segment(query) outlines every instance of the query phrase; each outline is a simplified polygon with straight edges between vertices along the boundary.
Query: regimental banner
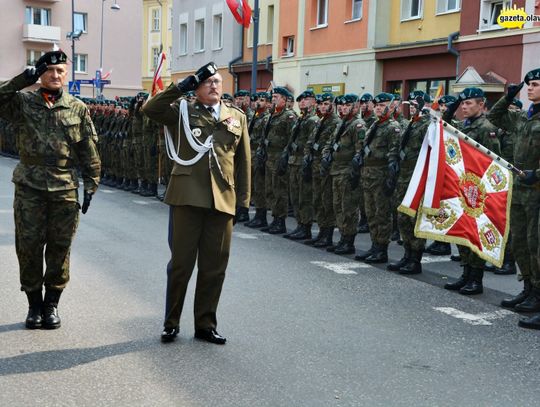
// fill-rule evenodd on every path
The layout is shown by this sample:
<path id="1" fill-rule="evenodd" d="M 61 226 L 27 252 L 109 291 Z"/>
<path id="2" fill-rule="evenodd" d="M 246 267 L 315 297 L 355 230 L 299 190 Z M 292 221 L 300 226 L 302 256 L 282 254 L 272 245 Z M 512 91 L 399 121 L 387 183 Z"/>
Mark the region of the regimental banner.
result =
<path id="1" fill-rule="evenodd" d="M 417 216 L 415 235 L 419 237 L 459 244 L 468 247 L 485 260 L 500 267 L 504 259 L 504 251 L 509 231 L 509 220 L 512 185 L 512 176 L 509 170 L 495 161 L 493 156 L 488 156 L 443 128 L 442 121 L 432 122 L 428 129 L 421 153 L 405 198 L 398 210 L 412 216 Z"/>

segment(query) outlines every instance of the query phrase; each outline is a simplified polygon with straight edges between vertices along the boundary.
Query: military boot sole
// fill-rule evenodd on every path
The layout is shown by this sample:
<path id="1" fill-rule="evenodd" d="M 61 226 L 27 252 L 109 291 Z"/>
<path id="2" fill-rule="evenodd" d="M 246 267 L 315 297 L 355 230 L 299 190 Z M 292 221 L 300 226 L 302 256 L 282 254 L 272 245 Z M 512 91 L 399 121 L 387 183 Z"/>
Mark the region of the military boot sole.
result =
<path id="1" fill-rule="evenodd" d="M 47 323 L 43 322 L 42 327 L 44 329 L 50 330 L 57 329 L 61 327 L 61 321 L 59 321 L 55 323 Z"/>
<path id="2" fill-rule="evenodd" d="M 293 240 L 303 240 L 310 239 L 313 237 L 309 234 L 300 234 L 298 235 L 294 235 L 290 236 L 290 239 Z"/>
<path id="3" fill-rule="evenodd" d="M 540 312 L 540 304 L 538 304 L 534 306 L 529 306 L 524 300 L 524 302 L 517 304 L 514 308 L 516 311 L 521 312 L 531 313 L 536 312 Z"/>
<path id="4" fill-rule="evenodd" d="M 508 299 L 504 299 L 500 302 L 501 307 L 513 309 L 514 308 L 519 304 L 520 304 L 524 301 L 525 301 L 528 296 L 528 294 L 521 293 L 516 296 L 516 297 Z"/>
<path id="5" fill-rule="evenodd" d="M 531 329 L 540 330 L 540 318 L 539 316 L 535 316 L 524 320 L 523 319 L 518 322 L 518 326 L 519 326 L 523 328 Z"/>
<path id="6" fill-rule="evenodd" d="M 286 233 L 288 231 L 284 228 L 276 228 L 274 229 L 270 229 L 268 232 L 268 233 L 273 235 L 282 234 Z"/>
<path id="7" fill-rule="evenodd" d="M 344 255 L 355 254 L 355 248 L 353 247 L 354 248 L 350 248 L 338 249 L 334 250 L 334 254 L 339 255 Z"/>
<path id="8" fill-rule="evenodd" d="M 459 294 L 464 295 L 473 295 L 482 294 L 483 292 L 483 287 L 481 286 L 477 287 L 473 289 L 469 289 L 465 286 L 459 290 Z"/>

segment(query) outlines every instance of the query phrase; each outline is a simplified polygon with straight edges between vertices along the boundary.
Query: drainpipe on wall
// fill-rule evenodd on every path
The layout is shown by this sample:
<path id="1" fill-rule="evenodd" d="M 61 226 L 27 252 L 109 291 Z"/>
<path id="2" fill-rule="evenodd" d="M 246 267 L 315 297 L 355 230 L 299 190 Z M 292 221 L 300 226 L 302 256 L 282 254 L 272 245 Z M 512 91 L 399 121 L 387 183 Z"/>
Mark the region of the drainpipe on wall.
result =
<path id="1" fill-rule="evenodd" d="M 243 56 L 244 36 L 244 30 L 242 27 L 241 32 L 241 40 L 240 55 L 229 62 L 228 66 L 228 70 L 231 75 L 234 79 L 233 89 L 233 93 L 237 91 L 238 89 L 238 74 L 236 74 L 233 70 L 232 66 L 236 63 L 242 60 L 243 60 Z"/>
<path id="2" fill-rule="evenodd" d="M 448 45 L 447 49 L 448 53 L 452 54 L 452 55 L 456 56 L 457 60 L 456 61 L 456 79 L 459 75 L 459 69 L 460 55 L 459 51 L 455 48 L 453 46 L 453 41 L 457 40 L 459 37 L 459 31 L 457 32 L 451 33 L 448 37 Z"/>

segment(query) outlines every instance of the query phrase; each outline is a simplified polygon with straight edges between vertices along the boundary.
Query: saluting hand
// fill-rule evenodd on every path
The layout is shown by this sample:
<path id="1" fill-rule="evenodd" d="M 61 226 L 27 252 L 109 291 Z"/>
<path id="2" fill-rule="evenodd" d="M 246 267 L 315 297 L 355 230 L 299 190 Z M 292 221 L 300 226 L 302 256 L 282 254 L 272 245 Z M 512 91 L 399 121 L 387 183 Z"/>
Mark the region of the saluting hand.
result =
<path id="1" fill-rule="evenodd" d="M 512 84 L 508 85 L 507 93 L 506 97 L 507 101 L 512 102 L 524 86 L 524 82 L 522 82 L 518 84 Z"/>
<path id="2" fill-rule="evenodd" d="M 27 86 L 31 86 L 31 85 L 35 84 L 42 74 L 47 71 L 48 67 L 47 68 L 47 63 L 43 62 L 39 66 L 35 67 L 27 68 L 24 72 L 25 79 L 27 80 Z"/>

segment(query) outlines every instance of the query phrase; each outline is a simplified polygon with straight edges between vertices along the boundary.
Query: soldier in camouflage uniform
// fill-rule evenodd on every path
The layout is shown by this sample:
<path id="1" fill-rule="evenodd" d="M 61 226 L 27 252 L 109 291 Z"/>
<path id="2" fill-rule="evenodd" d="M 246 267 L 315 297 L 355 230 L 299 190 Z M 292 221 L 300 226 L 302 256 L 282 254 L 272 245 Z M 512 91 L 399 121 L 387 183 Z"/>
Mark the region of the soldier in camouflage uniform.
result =
<path id="1" fill-rule="evenodd" d="M 451 104 L 442 119 L 450 123 L 457 109 L 460 104 L 465 121 L 454 124 L 456 127 L 472 139 L 475 140 L 496 154 L 500 156 L 500 146 L 497 136 L 498 130 L 487 118 L 484 113 L 485 99 L 483 90 L 478 88 L 466 88 L 460 94 L 455 103 Z M 479 294 L 483 292 L 483 283 L 482 285 L 485 261 L 468 248 L 460 245 L 458 245 L 463 271 L 462 275 L 456 282 L 447 284 L 443 287 L 449 290 L 459 290 L 459 294 L 468 295 Z"/>
<path id="2" fill-rule="evenodd" d="M 149 94 L 145 92 L 139 92 L 136 96 L 134 100 L 135 105 L 131 121 L 131 133 L 132 135 L 131 142 L 133 154 L 132 161 L 133 159 L 133 166 L 135 170 L 133 174 L 128 191 L 136 193 L 140 192 L 139 185 L 139 179 L 142 178 L 143 158 L 143 149 L 142 145 L 143 131 L 143 114 L 141 109 Z"/>
<path id="3" fill-rule="evenodd" d="M 96 147 L 97 136 L 85 104 L 61 90 L 68 75 L 66 67 L 67 56 L 61 51 L 52 51 L 44 54 L 36 63 L 35 68 L 29 68 L 11 80 L 0 84 L 0 117 L 16 123 L 18 127 L 17 141 L 20 153 L 20 162 L 15 168 L 12 180 L 15 185 L 14 209 L 16 250 L 20 268 L 21 289 L 28 295 L 29 309 L 26 322 L 28 328 L 59 328 L 61 323 L 57 309 L 60 296 L 69 279 L 69 258 L 71 243 L 77 227 L 79 215 L 77 166 L 81 170 L 84 182 L 84 195 L 83 214 L 87 210 L 92 196 L 98 187 L 100 171 L 100 162 Z M 37 91 L 25 93 L 19 91 L 36 83 L 41 76 L 41 88 Z M 43 254 L 45 249 L 46 270 L 43 274 Z M 43 284 L 45 288 L 44 300 L 42 294 Z"/>
<path id="4" fill-rule="evenodd" d="M 304 176 L 303 167 L 303 159 L 309 138 L 316 132 L 319 123 L 319 119 L 315 114 L 315 96 L 313 92 L 305 90 L 297 99 L 301 114 L 297 121 L 293 130 L 293 134 L 287 147 L 289 152 L 289 185 L 291 202 L 294 210 L 294 215 L 297 221 L 297 228 L 291 232 L 284 235 L 284 237 L 294 240 L 300 240 L 311 239 L 311 228 L 314 215 L 313 202 L 312 180 L 308 177 Z"/>
<path id="5" fill-rule="evenodd" d="M 355 259 L 370 263 L 384 263 L 388 261 L 387 251 L 392 229 L 392 196 L 395 190 L 399 171 L 399 158 L 398 154 L 401 131 L 399 123 L 394 120 L 390 106 L 394 96 L 387 93 L 381 93 L 374 98 L 375 108 L 375 113 L 378 119 L 367 132 L 364 140 L 356 158 L 360 163 L 362 183 L 364 190 L 364 196 L 372 246 L 369 250 L 356 256 Z"/>
<path id="6" fill-rule="evenodd" d="M 157 168 L 158 164 L 157 147 L 158 139 L 161 138 L 160 134 L 162 129 L 161 125 L 145 116 L 143 122 L 143 136 L 142 140 L 143 150 L 143 158 L 142 179 L 140 193 L 141 196 L 149 197 L 157 195 L 157 177 L 158 179 Z"/>
<path id="7" fill-rule="evenodd" d="M 325 145 L 335 138 L 336 133 L 341 123 L 340 119 L 334 111 L 334 96 L 330 93 L 321 94 L 321 102 L 319 105 L 321 120 L 317 129 L 311 136 L 308 141 L 305 149 L 304 164 L 306 168 L 305 171 L 311 173 L 312 180 L 313 200 L 313 207 L 315 210 L 315 218 L 319 227 L 319 234 L 314 239 L 308 240 L 304 243 L 318 247 L 327 247 L 333 245 L 333 233 L 336 223 L 333 206 L 332 185 L 332 178 L 329 173 L 321 176 L 321 162 L 322 152 Z"/>
<path id="8" fill-rule="evenodd" d="M 329 140 L 324 149 L 321 164 L 323 175 L 329 172 L 332 178 L 332 185 L 333 205 L 336 221 L 340 234 L 340 239 L 337 245 L 328 246 L 327 251 L 337 254 L 355 254 L 355 248 L 354 243 L 358 221 L 358 203 L 360 199 L 359 174 L 352 176 L 352 160 L 363 140 L 366 130 L 364 121 L 356 114 L 354 107 L 358 100 L 358 96 L 353 94 L 345 94 L 339 102 L 343 105 L 341 109 L 341 124 L 334 137 Z"/>
<path id="9" fill-rule="evenodd" d="M 273 220 L 270 225 L 260 230 L 273 234 L 283 234 L 287 232 L 285 224 L 285 219 L 288 212 L 288 153 L 286 148 L 291 137 L 293 128 L 296 121 L 296 116 L 294 112 L 286 107 L 287 98 L 292 94 L 285 88 L 281 87 L 276 87 L 273 91 L 272 99 L 273 111 L 265 127 L 265 137 L 262 141 L 260 153 L 264 152 L 267 156 L 265 171 L 265 181 L 266 203 L 269 205 L 272 212 Z"/>
<path id="10" fill-rule="evenodd" d="M 527 85 L 528 97 L 532 104 L 527 112 L 514 112 L 507 109 L 523 86 L 523 82 L 519 85 L 510 85 L 506 96 L 501 98 L 493 107 L 488 118 L 497 126 L 515 135 L 514 144 L 514 163 L 517 168 L 524 171 L 528 176 L 524 179 L 514 176 L 514 182 L 510 216 L 512 239 L 512 250 L 523 277 L 524 285 L 523 291 L 516 296 L 502 301 L 501 305 L 522 312 L 540 312 L 540 274 L 538 233 L 540 202 L 540 189 L 538 184 L 540 156 L 540 68 L 528 72 L 524 80 Z M 534 317 L 529 320 L 520 321 L 520 326 L 531 328 L 540 329 L 540 317 Z"/>
<path id="11" fill-rule="evenodd" d="M 431 102 L 430 97 L 422 91 L 415 91 L 410 94 L 409 99 L 411 119 L 400 140 L 400 169 L 397 184 L 397 188 L 394 197 L 396 202 L 401 203 L 405 195 L 413 173 L 430 120 L 429 114 L 423 114 L 422 108 Z M 425 239 L 416 238 L 414 235 L 414 230 L 416 222 L 416 218 L 400 212 L 398 215 L 398 225 L 400 234 L 403 240 L 403 244 L 405 252 L 403 258 L 396 263 L 391 263 L 386 268 L 391 271 L 397 271 L 401 274 L 417 274 L 422 272 L 421 261 L 423 252 L 425 245 Z"/>
<path id="12" fill-rule="evenodd" d="M 238 90 L 234 95 L 234 105 L 243 111 L 246 115 L 249 124 L 252 121 L 254 114 L 253 110 L 251 108 L 251 96 L 249 91 L 245 90 Z M 245 222 L 249 221 L 249 209 L 242 207 L 237 208 L 236 221 L 239 222 Z"/>
<path id="13" fill-rule="evenodd" d="M 250 136 L 250 143 L 252 159 L 251 158 L 252 170 L 252 200 L 256 209 L 256 213 L 253 219 L 244 225 L 253 228 L 259 228 L 268 226 L 266 216 L 267 208 L 265 194 L 265 172 L 264 164 L 257 166 L 256 152 L 264 138 L 265 127 L 270 115 L 268 107 L 271 101 L 271 96 L 266 92 L 259 92 L 257 104 L 254 116 L 249 125 L 248 131 Z"/>

